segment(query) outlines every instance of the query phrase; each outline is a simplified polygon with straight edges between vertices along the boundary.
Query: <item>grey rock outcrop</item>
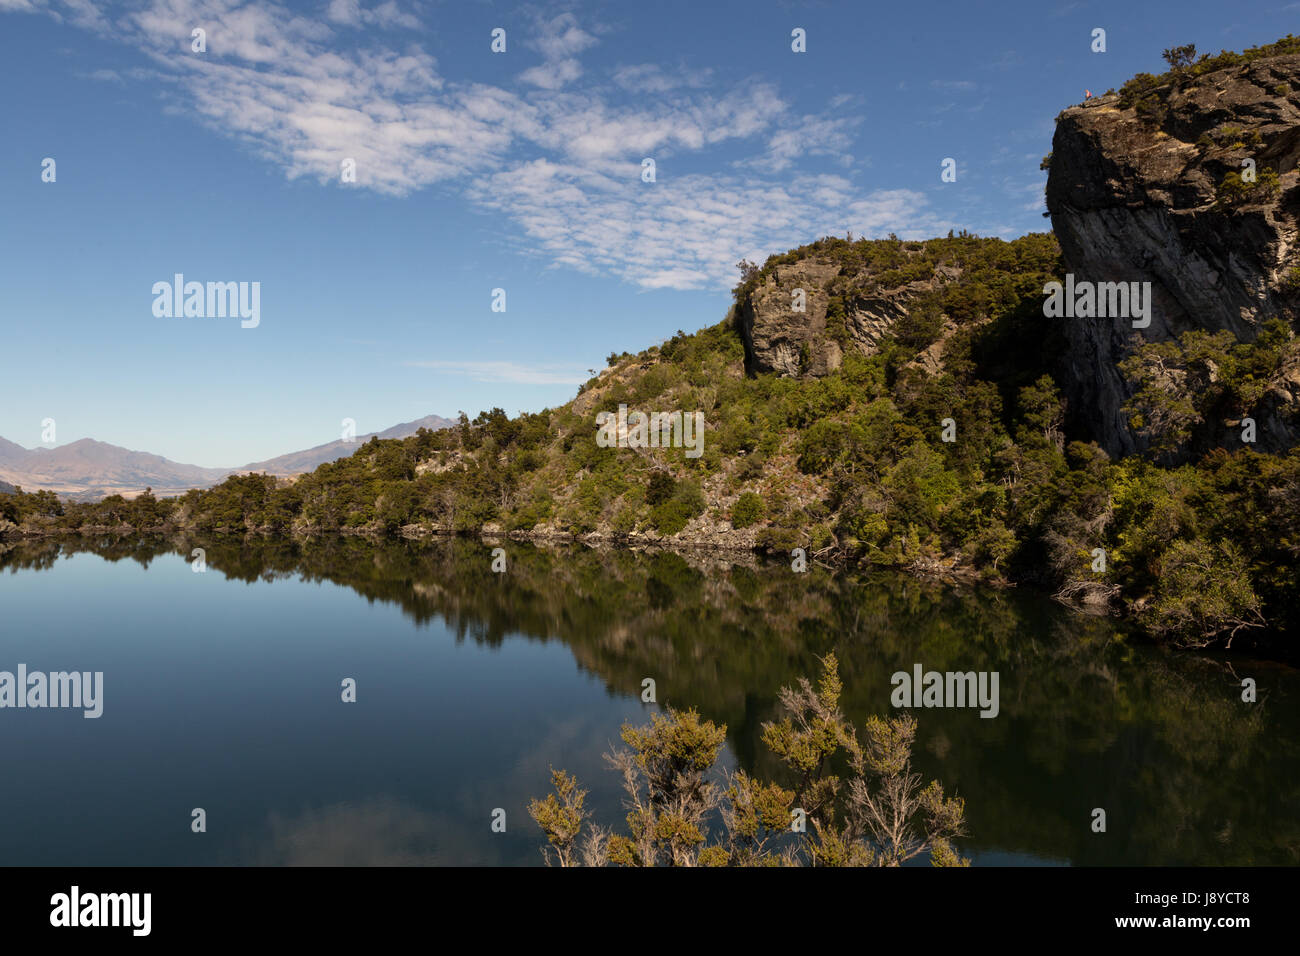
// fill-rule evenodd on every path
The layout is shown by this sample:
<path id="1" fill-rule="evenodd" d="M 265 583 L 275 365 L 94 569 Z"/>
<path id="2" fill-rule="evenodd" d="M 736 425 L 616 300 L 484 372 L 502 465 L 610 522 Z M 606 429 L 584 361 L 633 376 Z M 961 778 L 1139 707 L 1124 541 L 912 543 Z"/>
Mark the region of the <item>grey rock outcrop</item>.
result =
<path id="1" fill-rule="evenodd" d="M 889 289 L 879 289 L 868 275 L 845 274 L 839 263 L 814 256 L 794 262 L 776 265 L 739 304 L 736 316 L 745 346 L 747 370 L 751 373 L 771 372 L 794 377 L 821 377 L 840 367 L 845 348 L 872 355 L 907 314 L 917 298 L 961 277 L 961 268 L 939 264 L 931 277 Z M 828 326 L 828 307 L 835 298 L 843 310 L 840 334 Z M 803 289 L 805 311 L 794 311 L 795 292 Z"/>
<path id="2" fill-rule="evenodd" d="M 836 263 L 814 260 L 802 260 L 797 262 L 778 266 L 740 305 L 738 317 L 746 348 L 747 364 L 750 372 L 774 372 L 784 375 L 824 375 L 838 368 L 842 360 L 840 345 L 826 334 L 827 309 L 829 301 L 828 284 L 840 272 Z M 803 290 L 803 311 L 795 311 L 796 290 Z"/>
<path id="3" fill-rule="evenodd" d="M 1295 254 L 1300 191 L 1296 167 L 1300 154 L 1300 54 L 1259 59 L 1240 66 L 1166 81 L 1127 99 L 1115 93 L 1064 111 L 1057 120 L 1046 199 L 1067 269 L 1080 282 L 1151 282 L 1151 324 L 1138 331 L 1127 318 L 1062 318 L 1069 346 L 1061 364 L 1072 408 L 1110 454 L 1141 451 L 1144 441 L 1132 431 L 1122 407 L 1132 394 L 1117 366 L 1142 343 L 1172 339 L 1190 329 L 1231 331 L 1239 341 L 1251 342 L 1271 317 L 1294 320 L 1298 303 L 1291 269 L 1300 264 Z M 1293 389 L 1282 375 L 1258 410 L 1259 449 L 1280 450 L 1298 442 Z M 1240 175 L 1248 159 L 1256 164 L 1256 185 L 1232 197 L 1221 186 L 1232 173 Z M 1272 188 L 1266 169 L 1279 175 Z"/>

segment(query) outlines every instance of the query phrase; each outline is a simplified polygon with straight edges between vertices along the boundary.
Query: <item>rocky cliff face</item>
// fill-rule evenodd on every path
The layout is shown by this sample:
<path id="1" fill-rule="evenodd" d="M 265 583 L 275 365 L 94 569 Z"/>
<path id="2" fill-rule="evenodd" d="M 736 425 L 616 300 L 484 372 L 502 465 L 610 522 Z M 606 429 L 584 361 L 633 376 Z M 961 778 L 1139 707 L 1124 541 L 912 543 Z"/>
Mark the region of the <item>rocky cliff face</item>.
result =
<path id="1" fill-rule="evenodd" d="M 923 277 L 909 281 L 878 281 L 879 271 L 813 252 L 793 262 L 778 264 L 761 276 L 754 288 L 739 300 L 735 317 L 745 343 L 747 370 L 751 373 L 771 372 L 794 377 L 820 377 L 839 368 L 846 348 L 872 355 L 922 297 L 932 295 L 962 276 L 962 268 L 952 265 L 926 266 L 920 243 L 899 243 L 901 259 L 911 259 Z M 804 308 L 801 313 L 795 307 L 800 289 Z"/>
<path id="2" fill-rule="evenodd" d="M 1143 345 L 1173 340 L 1190 330 L 1230 333 L 1239 342 L 1252 343 L 1271 318 L 1293 325 L 1300 309 L 1300 171 L 1300 53 L 1261 55 L 1298 46 L 1287 42 L 1245 55 L 1228 55 L 1159 77 L 1140 75 L 1119 91 L 1064 111 L 1057 120 L 1046 199 L 1071 289 L 1086 283 L 1140 283 L 1150 323 L 1135 329 L 1132 314 L 1042 319 L 1059 324 L 1066 345 L 1053 351 L 1058 381 L 1066 392 L 1074 433 L 1095 439 L 1113 456 L 1145 451 L 1147 438 L 1134 430 L 1124 406 L 1133 395 L 1120 364 Z M 839 367 L 847 350 L 870 354 L 906 325 L 915 341 L 921 310 L 938 313 L 938 323 L 919 323 L 933 338 L 914 361 L 930 373 L 941 373 L 943 344 L 957 327 L 1018 309 L 1036 312 L 1045 294 L 1022 283 L 1008 296 L 1007 275 L 1028 276 L 1022 251 L 986 252 L 972 271 L 972 249 L 953 237 L 923 243 L 880 241 L 862 249 L 844 240 L 823 240 L 773 259 L 740 290 L 734 317 L 745 343 L 747 371 L 801 377 L 824 376 Z M 1256 449 L 1277 452 L 1300 444 L 1300 356 L 1291 348 L 1248 409 L 1206 415 L 1187 444 L 1169 455 L 1187 458 L 1214 446 L 1239 443 L 1238 419 L 1247 414 L 1256 420 Z M 803 290 L 804 312 L 796 309 L 796 291 Z M 1169 387 L 1186 391 L 1174 374 Z"/>
<path id="3" fill-rule="evenodd" d="M 828 261 L 807 260 L 776 267 L 739 305 L 738 319 L 746 347 L 747 366 L 750 372 L 774 372 L 784 375 L 824 375 L 838 368 L 842 359 L 842 351 L 838 343 L 826 335 L 827 308 L 829 301 L 828 285 L 840 273 L 839 265 Z M 803 312 L 794 309 L 796 290 L 804 290 Z"/>
<path id="4" fill-rule="evenodd" d="M 1063 112 L 1056 123 L 1046 200 L 1067 268 L 1077 282 L 1151 282 L 1151 326 L 1136 330 L 1127 318 L 1062 318 L 1070 347 L 1063 357 L 1064 383 L 1073 409 L 1112 455 L 1140 451 L 1143 442 L 1130 428 L 1122 406 L 1131 395 L 1117 365 L 1140 344 L 1171 339 L 1190 329 L 1231 331 L 1240 341 L 1252 342 L 1268 318 L 1295 319 L 1298 304 L 1297 214 L 1300 210 L 1300 54 L 1264 58 L 1197 76 L 1175 73 L 1143 87 L 1138 84 Z M 1293 446 L 1300 438 L 1300 420 L 1294 413 L 1300 398 L 1300 376 L 1295 368 L 1283 369 L 1256 410 L 1259 449 L 1273 451 Z M 1254 162 L 1254 182 L 1242 174 Z M 1226 423 L 1206 423 L 1206 427 L 1226 430 Z"/>

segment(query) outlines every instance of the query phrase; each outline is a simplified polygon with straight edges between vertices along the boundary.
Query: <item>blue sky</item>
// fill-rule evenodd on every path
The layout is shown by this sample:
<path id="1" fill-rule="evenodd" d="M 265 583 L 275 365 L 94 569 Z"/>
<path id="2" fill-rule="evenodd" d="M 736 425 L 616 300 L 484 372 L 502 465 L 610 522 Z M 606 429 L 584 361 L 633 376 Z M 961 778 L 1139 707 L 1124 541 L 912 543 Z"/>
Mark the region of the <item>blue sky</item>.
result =
<path id="1" fill-rule="evenodd" d="M 228 0 L 0 0 L 0 331 L 0 436 L 35 448 L 44 418 L 56 420 L 58 445 L 86 436 L 204 466 L 232 466 L 336 439 L 346 417 L 363 433 L 428 414 L 539 409 L 564 403 L 611 351 L 635 350 L 722 319 L 741 256 L 757 260 L 828 233 L 922 238 L 960 228 L 1008 238 L 1044 228 L 1041 170 L 1058 111 L 1142 71 L 1161 72 L 1163 47 L 1192 42 L 1202 51 L 1246 48 L 1298 30 L 1300 3 L 764 3 L 540 4 L 351 0 L 244 4 Z M 237 318 L 155 318 L 152 286 L 178 273 L 190 280 L 260 282 L 261 324 L 245 330 Z M 958 181 L 940 182 L 943 158 L 957 159 Z M 1090 52 L 1092 28 L 1106 29 L 1106 53 Z M 806 30 L 807 53 L 791 52 L 792 29 Z M 356 183 L 340 182 L 342 160 L 356 160 Z M 491 31 L 506 29 L 506 53 L 491 52 Z M 193 28 L 206 30 L 206 53 L 192 52 Z M 490 310 L 494 288 L 506 289 L 506 312 Z M 44 158 L 56 160 L 56 182 L 41 182 Z M 656 182 L 641 181 L 644 158 L 654 158 Z"/>

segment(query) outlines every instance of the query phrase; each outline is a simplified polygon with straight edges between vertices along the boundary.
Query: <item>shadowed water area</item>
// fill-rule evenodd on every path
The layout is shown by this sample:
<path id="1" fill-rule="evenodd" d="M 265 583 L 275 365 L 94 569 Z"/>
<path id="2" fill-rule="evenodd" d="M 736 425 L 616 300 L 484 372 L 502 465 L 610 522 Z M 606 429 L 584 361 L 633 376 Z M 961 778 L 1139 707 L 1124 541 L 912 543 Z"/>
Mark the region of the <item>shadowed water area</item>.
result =
<path id="1" fill-rule="evenodd" d="M 1300 855 L 1300 671 L 1265 661 L 1164 651 L 1125 635 L 1114 621 L 1082 616 L 1033 594 L 942 586 L 902 575 L 856 576 L 741 557 L 507 544 L 508 571 L 494 574 L 489 542 L 217 539 L 44 540 L 0 545 L 0 671 L 103 671 L 103 715 L 86 720 L 78 710 L 0 708 L 0 865 L 366 864 L 541 864 L 542 835 L 525 811 L 528 799 L 548 793 L 550 766 L 577 774 L 599 823 L 622 821 L 618 781 L 601 761 L 625 721 L 646 722 L 657 706 L 691 707 L 728 728 L 722 764 L 790 783 L 761 742 L 761 724 L 777 717 L 778 688 L 819 672 L 818 656 L 834 650 L 844 682 L 843 710 L 854 723 L 891 712 L 891 674 L 912 669 L 999 672 L 999 714 L 984 720 L 977 709 L 919 709 L 915 767 L 965 800 L 969 835 L 958 846 L 976 864 L 1296 864 Z M 656 682 L 658 706 L 640 700 L 645 677 Z M 206 810 L 207 833 L 191 832 L 192 809 Z M 1245 677 L 1258 681 L 1258 702 L 1241 701 Z M 1092 810 L 1106 809 L 1107 833 L 1092 832 Z M 343 679 L 356 680 L 356 703 L 341 701 Z M 191 553 L 205 548 L 206 572 L 194 573 Z M 495 809 L 506 811 L 506 833 L 490 829 Z"/>

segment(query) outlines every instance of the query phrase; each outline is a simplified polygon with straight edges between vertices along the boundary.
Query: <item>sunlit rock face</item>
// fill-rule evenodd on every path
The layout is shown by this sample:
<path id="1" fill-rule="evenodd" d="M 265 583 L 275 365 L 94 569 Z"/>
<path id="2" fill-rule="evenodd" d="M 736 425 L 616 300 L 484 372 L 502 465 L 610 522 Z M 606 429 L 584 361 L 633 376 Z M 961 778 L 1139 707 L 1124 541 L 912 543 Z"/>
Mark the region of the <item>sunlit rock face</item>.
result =
<path id="1" fill-rule="evenodd" d="M 1112 455 L 1142 449 L 1121 407 L 1131 395 L 1117 365 L 1140 344 L 1171 339 L 1188 330 L 1231 331 L 1240 341 L 1253 341 L 1265 321 L 1276 316 L 1293 322 L 1300 302 L 1291 272 L 1300 262 L 1295 253 L 1300 192 L 1296 167 L 1300 154 L 1300 54 L 1259 59 L 1247 64 L 1153 86 L 1127 103 L 1110 94 L 1065 111 L 1057 118 L 1046 200 L 1067 269 L 1077 280 L 1151 282 L 1151 325 L 1138 331 L 1124 318 L 1074 318 L 1065 320 L 1069 348 L 1061 358 L 1064 382 L 1073 411 Z M 1300 376 L 1295 368 L 1283 368 L 1257 410 L 1257 449 L 1274 451 L 1293 446 L 1300 437 Z M 1253 161 L 1257 186 L 1229 199 L 1220 186 L 1230 174 L 1243 175 Z M 1266 169 L 1278 174 L 1277 188 L 1267 188 Z"/>
<path id="2" fill-rule="evenodd" d="M 879 288 L 865 275 L 844 274 L 841 264 L 814 256 L 791 263 L 781 264 L 738 304 L 736 319 L 745 344 L 747 367 L 751 373 L 773 372 L 794 377 L 821 377 L 841 367 L 845 347 L 873 355 L 919 296 L 960 278 L 962 271 L 956 266 L 941 265 L 935 268 L 932 277 L 893 288 Z M 828 310 L 833 288 L 844 303 L 842 346 L 828 326 Z M 803 312 L 795 307 L 802 298 Z"/>

